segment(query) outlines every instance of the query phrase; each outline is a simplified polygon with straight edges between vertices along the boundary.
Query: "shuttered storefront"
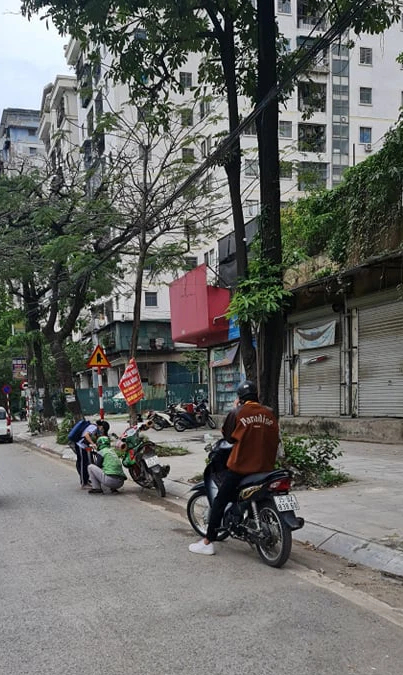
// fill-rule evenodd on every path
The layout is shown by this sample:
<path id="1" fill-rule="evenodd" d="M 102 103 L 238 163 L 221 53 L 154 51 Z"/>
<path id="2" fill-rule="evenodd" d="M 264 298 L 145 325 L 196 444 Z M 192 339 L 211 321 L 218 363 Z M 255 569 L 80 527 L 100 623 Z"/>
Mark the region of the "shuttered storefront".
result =
<path id="1" fill-rule="evenodd" d="M 299 351 L 299 387 L 300 415 L 307 416 L 340 416 L 340 344 L 318 349 Z"/>
<path id="2" fill-rule="evenodd" d="M 302 416 L 340 416 L 340 324 L 334 317 L 324 318 L 319 318 L 314 321 L 305 322 L 294 327 L 294 353 L 298 355 L 298 413 Z"/>
<path id="3" fill-rule="evenodd" d="M 378 306 L 367 307 L 358 309 L 358 413 L 360 417 L 403 417 L 403 301 L 397 301 Z"/>

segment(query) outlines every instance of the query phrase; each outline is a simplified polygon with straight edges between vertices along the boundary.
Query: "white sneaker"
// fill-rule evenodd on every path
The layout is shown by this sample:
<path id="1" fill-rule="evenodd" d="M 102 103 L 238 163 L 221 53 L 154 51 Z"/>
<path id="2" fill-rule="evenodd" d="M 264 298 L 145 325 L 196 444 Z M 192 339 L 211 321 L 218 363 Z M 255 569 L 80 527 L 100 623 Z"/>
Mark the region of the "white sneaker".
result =
<path id="1" fill-rule="evenodd" d="M 189 544 L 189 551 L 194 553 L 208 555 L 214 555 L 215 553 L 213 543 L 205 544 L 203 539 L 198 542 L 193 544 Z"/>

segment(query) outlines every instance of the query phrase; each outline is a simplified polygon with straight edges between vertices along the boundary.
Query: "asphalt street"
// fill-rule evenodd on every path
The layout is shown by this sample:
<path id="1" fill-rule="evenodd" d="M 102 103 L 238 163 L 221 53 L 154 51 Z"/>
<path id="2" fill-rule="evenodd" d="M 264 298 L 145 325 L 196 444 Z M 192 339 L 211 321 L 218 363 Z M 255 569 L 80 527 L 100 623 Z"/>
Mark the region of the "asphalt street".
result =
<path id="1" fill-rule="evenodd" d="M 186 548 L 195 537 L 186 521 L 128 481 L 121 495 L 97 496 L 80 490 L 73 465 L 15 444 L 0 446 L 0 636 L 1 672 L 10 675 L 91 675 L 98 672 L 167 675 L 266 673 L 310 675 L 392 674 L 401 673 L 403 613 L 389 611 L 386 604 L 337 583 L 332 583 L 292 561 L 282 570 L 268 569 L 249 547 L 233 541 L 220 545 L 218 555 L 211 557 L 193 556 Z"/>

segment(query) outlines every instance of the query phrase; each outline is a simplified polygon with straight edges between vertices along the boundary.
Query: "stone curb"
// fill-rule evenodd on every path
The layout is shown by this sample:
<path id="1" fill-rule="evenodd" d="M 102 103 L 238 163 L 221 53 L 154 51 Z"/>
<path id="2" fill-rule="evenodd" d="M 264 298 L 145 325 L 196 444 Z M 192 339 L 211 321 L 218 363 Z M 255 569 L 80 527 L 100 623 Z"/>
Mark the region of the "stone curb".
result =
<path id="1" fill-rule="evenodd" d="M 306 520 L 303 529 L 293 532 L 293 538 L 302 543 L 307 543 L 319 549 L 346 559 L 350 562 L 357 563 L 403 579 L 403 552 L 345 532 L 335 530 Z M 16 441 L 28 447 L 33 447 L 38 451 L 58 457 L 63 460 L 74 461 L 74 453 L 67 445 L 60 452 L 47 447 L 45 443 L 37 441 L 33 438 L 15 437 Z M 185 502 L 193 485 L 183 481 L 166 478 L 167 495 L 165 499 L 175 503 L 179 500 Z"/>

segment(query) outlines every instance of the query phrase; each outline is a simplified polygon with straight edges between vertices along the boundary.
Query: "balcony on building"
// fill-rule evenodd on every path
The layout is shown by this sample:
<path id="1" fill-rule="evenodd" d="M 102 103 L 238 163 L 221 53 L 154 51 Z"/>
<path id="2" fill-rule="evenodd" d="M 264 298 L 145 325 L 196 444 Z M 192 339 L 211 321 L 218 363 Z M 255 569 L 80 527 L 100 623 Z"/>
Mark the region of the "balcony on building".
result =
<path id="1" fill-rule="evenodd" d="M 193 344 L 200 348 L 218 344 L 228 341 L 229 322 L 225 317 L 230 300 L 230 291 L 226 288 L 221 288 L 207 284 L 207 270 L 206 265 L 202 264 L 173 282 L 170 287 L 171 329 L 173 342 Z"/>

